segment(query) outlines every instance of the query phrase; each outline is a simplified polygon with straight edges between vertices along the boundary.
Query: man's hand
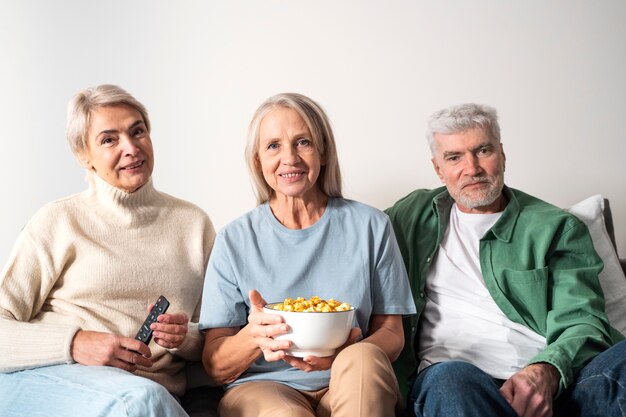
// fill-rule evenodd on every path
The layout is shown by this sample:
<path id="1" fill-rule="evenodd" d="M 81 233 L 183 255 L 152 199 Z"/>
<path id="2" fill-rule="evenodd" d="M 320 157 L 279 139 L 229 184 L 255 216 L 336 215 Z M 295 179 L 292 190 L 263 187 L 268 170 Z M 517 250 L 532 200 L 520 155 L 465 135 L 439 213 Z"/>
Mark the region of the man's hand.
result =
<path id="1" fill-rule="evenodd" d="M 109 333 L 79 330 L 74 337 L 71 348 L 71 356 L 76 362 L 84 365 L 99 366 L 111 366 L 133 372 L 137 369 L 137 365 L 148 367 L 152 366 L 151 356 L 151 352 L 147 345 L 135 339 L 121 336 Z"/>
<path id="2" fill-rule="evenodd" d="M 551 417 L 553 414 L 553 396 L 557 391 L 560 379 L 560 375 L 557 369 L 553 366 L 547 363 L 539 363 L 530 365 L 516 373 L 504 383 L 500 389 L 501 393 L 507 401 L 520 417 Z"/>

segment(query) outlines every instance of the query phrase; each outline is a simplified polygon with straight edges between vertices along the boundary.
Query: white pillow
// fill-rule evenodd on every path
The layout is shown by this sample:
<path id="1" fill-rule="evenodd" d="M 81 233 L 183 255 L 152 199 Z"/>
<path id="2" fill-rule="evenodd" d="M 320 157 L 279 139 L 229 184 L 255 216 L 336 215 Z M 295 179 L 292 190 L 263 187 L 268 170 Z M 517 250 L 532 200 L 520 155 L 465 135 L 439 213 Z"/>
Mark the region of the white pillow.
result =
<path id="1" fill-rule="evenodd" d="M 626 279 L 617 254 L 613 246 L 605 226 L 603 215 L 604 201 L 602 195 L 594 195 L 572 206 L 568 211 L 584 222 L 588 228 L 594 244 L 594 248 L 604 263 L 604 268 L 599 275 L 599 280 L 605 296 L 606 304 L 606 311 L 610 324 L 626 336 Z"/>

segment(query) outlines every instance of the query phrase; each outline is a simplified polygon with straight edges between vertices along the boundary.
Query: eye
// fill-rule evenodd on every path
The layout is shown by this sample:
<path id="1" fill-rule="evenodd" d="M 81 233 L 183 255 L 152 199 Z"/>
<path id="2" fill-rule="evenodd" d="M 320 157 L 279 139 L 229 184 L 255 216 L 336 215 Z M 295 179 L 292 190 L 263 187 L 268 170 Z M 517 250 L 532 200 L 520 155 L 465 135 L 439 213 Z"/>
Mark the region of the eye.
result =
<path id="1" fill-rule="evenodd" d="M 486 156 L 491 154 L 492 152 L 491 148 L 487 147 L 483 147 L 479 148 L 477 153 L 479 157 L 480 156 Z"/>
<path id="2" fill-rule="evenodd" d="M 275 150 L 279 147 L 277 143 L 273 142 L 268 144 L 266 149 L 269 150 Z"/>
<path id="3" fill-rule="evenodd" d="M 134 129 L 132 133 L 133 137 L 134 135 L 135 137 L 144 135 L 146 132 L 146 131 L 143 127 L 139 127 L 135 129 Z"/>
<path id="4" fill-rule="evenodd" d="M 296 142 L 298 147 L 308 147 L 312 146 L 312 141 L 307 138 L 301 138 Z"/>
<path id="5" fill-rule="evenodd" d="M 100 144 L 103 145 L 109 145 L 113 144 L 115 140 L 113 137 L 107 136 L 108 137 L 104 137 L 100 140 Z"/>

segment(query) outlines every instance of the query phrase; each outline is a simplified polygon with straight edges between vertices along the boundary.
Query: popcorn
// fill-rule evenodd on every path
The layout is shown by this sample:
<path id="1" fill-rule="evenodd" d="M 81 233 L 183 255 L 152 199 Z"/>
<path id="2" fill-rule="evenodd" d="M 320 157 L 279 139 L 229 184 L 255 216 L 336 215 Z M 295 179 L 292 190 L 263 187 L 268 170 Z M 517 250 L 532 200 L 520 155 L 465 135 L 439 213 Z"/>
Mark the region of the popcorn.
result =
<path id="1" fill-rule="evenodd" d="M 346 311 L 352 308 L 349 303 L 339 301 L 332 298 L 325 300 L 322 299 L 318 296 L 314 296 L 307 300 L 302 297 L 299 297 L 295 299 L 290 298 L 286 298 L 283 303 L 278 303 L 269 305 L 270 308 L 281 311 L 296 312 L 329 312 Z"/>

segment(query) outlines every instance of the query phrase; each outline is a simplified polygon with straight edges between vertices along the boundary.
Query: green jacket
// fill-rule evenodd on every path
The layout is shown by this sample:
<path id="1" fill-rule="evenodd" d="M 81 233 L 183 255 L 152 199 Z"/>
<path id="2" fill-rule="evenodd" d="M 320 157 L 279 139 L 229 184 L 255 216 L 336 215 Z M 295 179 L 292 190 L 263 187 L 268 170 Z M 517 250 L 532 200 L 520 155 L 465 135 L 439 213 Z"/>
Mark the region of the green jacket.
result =
<path id="1" fill-rule="evenodd" d="M 594 250 L 591 238 L 585 225 L 575 217 L 556 207 L 519 191 L 505 187 L 503 192 L 509 201 L 501 217 L 480 241 L 480 262 L 484 281 L 495 302 L 510 320 L 524 325 L 545 337 L 548 348 L 531 359 L 529 363 L 546 362 L 555 366 L 561 374 L 559 393 L 572 382 L 575 374 L 596 355 L 623 337 L 611 328 L 604 310 L 604 298 L 598 279 L 603 263 Z M 451 207 L 454 202 L 444 186 L 434 190 L 416 190 L 385 211 L 390 217 L 405 262 L 418 314 L 404 318 L 405 348 L 394 366 L 403 394 L 407 393 L 415 376 L 418 363 L 416 356 L 418 320 L 426 301 L 424 291 L 427 272 L 448 226 Z"/>

